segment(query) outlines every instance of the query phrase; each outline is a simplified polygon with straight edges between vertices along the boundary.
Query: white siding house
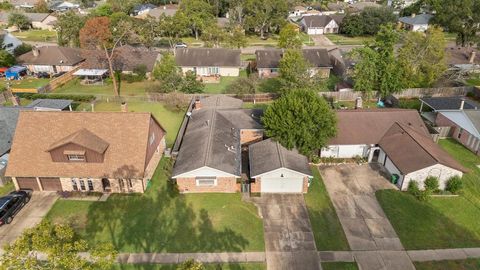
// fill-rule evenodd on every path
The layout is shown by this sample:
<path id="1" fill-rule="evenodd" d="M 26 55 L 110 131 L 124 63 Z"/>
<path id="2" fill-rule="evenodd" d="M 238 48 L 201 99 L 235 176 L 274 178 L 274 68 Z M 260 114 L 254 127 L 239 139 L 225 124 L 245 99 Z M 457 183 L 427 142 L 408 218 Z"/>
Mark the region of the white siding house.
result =
<path id="1" fill-rule="evenodd" d="M 300 24 L 303 30 L 309 35 L 322 35 L 326 33 L 339 33 L 340 24 L 343 19 L 344 15 L 316 15 L 314 16 L 305 16 L 301 19 Z"/>
<path id="2" fill-rule="evenodd" d="M 183 49 L 176 49 L 175 58 L 178 66 L 180 66 L 184 74 L 189 71 L 195 72 L 197 76 L 203 77 L 208 76 L 232 76 L 236 77 L 239 76 L 241 66 L 240 55 L 240 50 L 227 49 L 221 48 L 185 48 Z"/>

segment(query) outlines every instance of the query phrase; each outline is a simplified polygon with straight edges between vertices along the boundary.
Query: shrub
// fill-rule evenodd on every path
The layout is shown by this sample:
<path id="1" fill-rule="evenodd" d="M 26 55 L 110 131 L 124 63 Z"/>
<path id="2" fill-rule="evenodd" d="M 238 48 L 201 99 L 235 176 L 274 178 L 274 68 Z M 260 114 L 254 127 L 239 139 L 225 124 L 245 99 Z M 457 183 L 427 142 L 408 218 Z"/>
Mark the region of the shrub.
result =
<path id="1" fill-rule="evenodd" d="M 409 193 L 421 201 L 427 201 L 430 195 L 431 195 L 431 191 L 429 190 L 420 190 L 418 182 L 414 180 L 411 180 L 408 185 L 408 187 L 407 192 Z"/>
<path id="2" fill-rule="evenodd" d="M 176 112 L 184 111 L 187 109 L 190 100 L 188 96 L 182 93 L 172 93 L 165 95 L 164 103 L 166 108 L 167 109 L 171 111 Z"/>
<path id="3" fill-rule="evenodd" d="M 320 163 L 321 159 L 318 155 L 312 155 L 311 160 L 312 163 L 316 164 Z"/>
<path id="4" fill-rule="evenodd" d="M 463 187 L 463 182 L 462 182 L 460 177 L 456 176 L 453 176 L 447 181 L 446 186 L 446 190 L 449 191 L 454 194 L 458 194 L 458 193 Z"/>
<path id="5" fill-rule="evenodd" d="M 137 75 L 138 76 L 139 76 L 144 79 L 145 78 L 146 78 L 147 69 L 146 65 L 142 64 L 135 66 L 133 70 L 133 73 Z"/>
<path id="6" fill-rule="evenodd" d="M 425 189 L 431 192 L 437 192 L 439 189 L 439 181 L 437 177 L 430 176 L 426 178 L 424 183 Z"/>
<path id="7" fill-rule="evenodd" d="M 121 76 L 121 80 L 127 81 L 128 83 L 139 82 L 143 81 L 145 78 L 145 77 L 140 75 L 127 73 L 122 73 Z"/>
<path id="8" fill-rule="evenodd" d="M 79 102 L 89 102 L 94 100 L 96 96 L 92 95 L 81 95 L 61 94 L 46 94 L 26 93 L 19 93 L 21 94 L 16 94 L 20 97 L 32 100 L 39 99 L 67 99 Z"/>
<path id="9" fill-rule="evenodd" d="M 31 51 L 32 49 L 32 45 L 25 43 L 23 43 L 14 49 L 14 56 L 16 56 L 16 57 Z"/>

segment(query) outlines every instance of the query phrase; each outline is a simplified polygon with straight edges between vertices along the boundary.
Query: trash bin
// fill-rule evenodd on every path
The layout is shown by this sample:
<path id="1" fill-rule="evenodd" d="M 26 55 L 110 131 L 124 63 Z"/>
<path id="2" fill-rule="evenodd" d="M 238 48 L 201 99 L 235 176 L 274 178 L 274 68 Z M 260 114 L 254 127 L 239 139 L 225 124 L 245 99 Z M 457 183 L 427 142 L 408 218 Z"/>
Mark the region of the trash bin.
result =
<path id="1" fill-rule="evenodd" d="M 392 174 L 391 179 L 391 183 L 396 185 L 398 183 L 399 175 L 397 174 Z"/>

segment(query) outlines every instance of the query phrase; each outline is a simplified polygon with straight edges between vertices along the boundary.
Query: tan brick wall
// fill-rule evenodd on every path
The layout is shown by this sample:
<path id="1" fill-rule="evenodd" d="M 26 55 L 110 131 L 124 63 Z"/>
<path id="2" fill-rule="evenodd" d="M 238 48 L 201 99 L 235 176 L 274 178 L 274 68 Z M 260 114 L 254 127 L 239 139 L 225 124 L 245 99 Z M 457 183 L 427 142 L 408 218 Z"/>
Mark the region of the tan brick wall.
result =
<path id="1" fill-rule="evenodd" d="M 453 139 L 454 139 L 460 143 L 468 149 L 478 155 L 480 155 L 480 152 L 473 148 L 474 147 L 476 146 L 476 142 L 472 147 L 468 144 L 468 140 L 470 136 L 474 136 L 470 134 L 467 130 L 462 129 L 461 127 L 457 125 L 449 119 L 439 113 L 437 117 L 435 122 L 437 126 L 449 126 L 453 128 L 450 132 L 450 133 Z M 458 138 L 460 133 L 460 138 Z"/>
<path id="2" fill-rule="evenodd" d="M 176 180 L 178 188 L 181 193 L 206 193 L 210 192 L 225 193 L 235 193 L 237 190 L 236 177 L 218 177 L 216 186 L 197 186 L 195 178 L 177 178 Z"/>
<path id="3" fill-rule="evenodd" d="M 303 182 L 303 193 L 307 193 L 308 191 L 308 177 L 305 176 Z"/>
<path id="4" fill-rule="evenodd" d="M 120 185 L 118 179 L 109 179 L 110 181 L 111 193 L 128 193 L 132 192 L 139 193 L 144 193 L 143 186 L 144 188 L 143 179 L 131 179 L 132 185 L 131 189 L 128 185 L 127 180 L 124 180 L 124 186 L 123 190 L 120 190 Z M 73 191 L 72 180 L 71 178 L 60 178 L 61 183 L 63 191 Z M 92 179 L 93 184 L 94 192 L 104 192 L 102 182 L 102 180 L 97 178 L 98 179 Z M 86 192 L 88 191 L 88 183 L 87 178 L 77 178 L 77 185 L 80 192 L 80 188 L 81 189 L 79 180 L 84 180 L 85 184 Z"/>
<path id="5" fill-rule="evenodd" d="M 244 129 L 240 131 L 240 141 L 242 145 L 245 144 L 252 144 L 250 143 L 261 141 L 263 138 L 263 130 Z"/>
<path id="6" fill-rule="evenodd" d="M 250 189 L 251 193 L 260 193 L 261 191 L 261 178 L 256 178 L 254 183 L 251 183 L 250 185 Z"/>

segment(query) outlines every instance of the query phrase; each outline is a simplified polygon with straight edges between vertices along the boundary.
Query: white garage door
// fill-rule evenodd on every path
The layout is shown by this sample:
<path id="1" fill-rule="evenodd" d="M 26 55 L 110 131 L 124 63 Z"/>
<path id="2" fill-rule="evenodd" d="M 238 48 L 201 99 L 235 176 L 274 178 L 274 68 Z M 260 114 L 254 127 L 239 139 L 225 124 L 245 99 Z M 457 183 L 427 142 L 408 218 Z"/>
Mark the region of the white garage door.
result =
<path id="1" fill-rule="evenodd" d="M 261 192 L 266 193 L 301 193 L 303 190 L 303 178 L 266 178 L 261 180 Z"/>

